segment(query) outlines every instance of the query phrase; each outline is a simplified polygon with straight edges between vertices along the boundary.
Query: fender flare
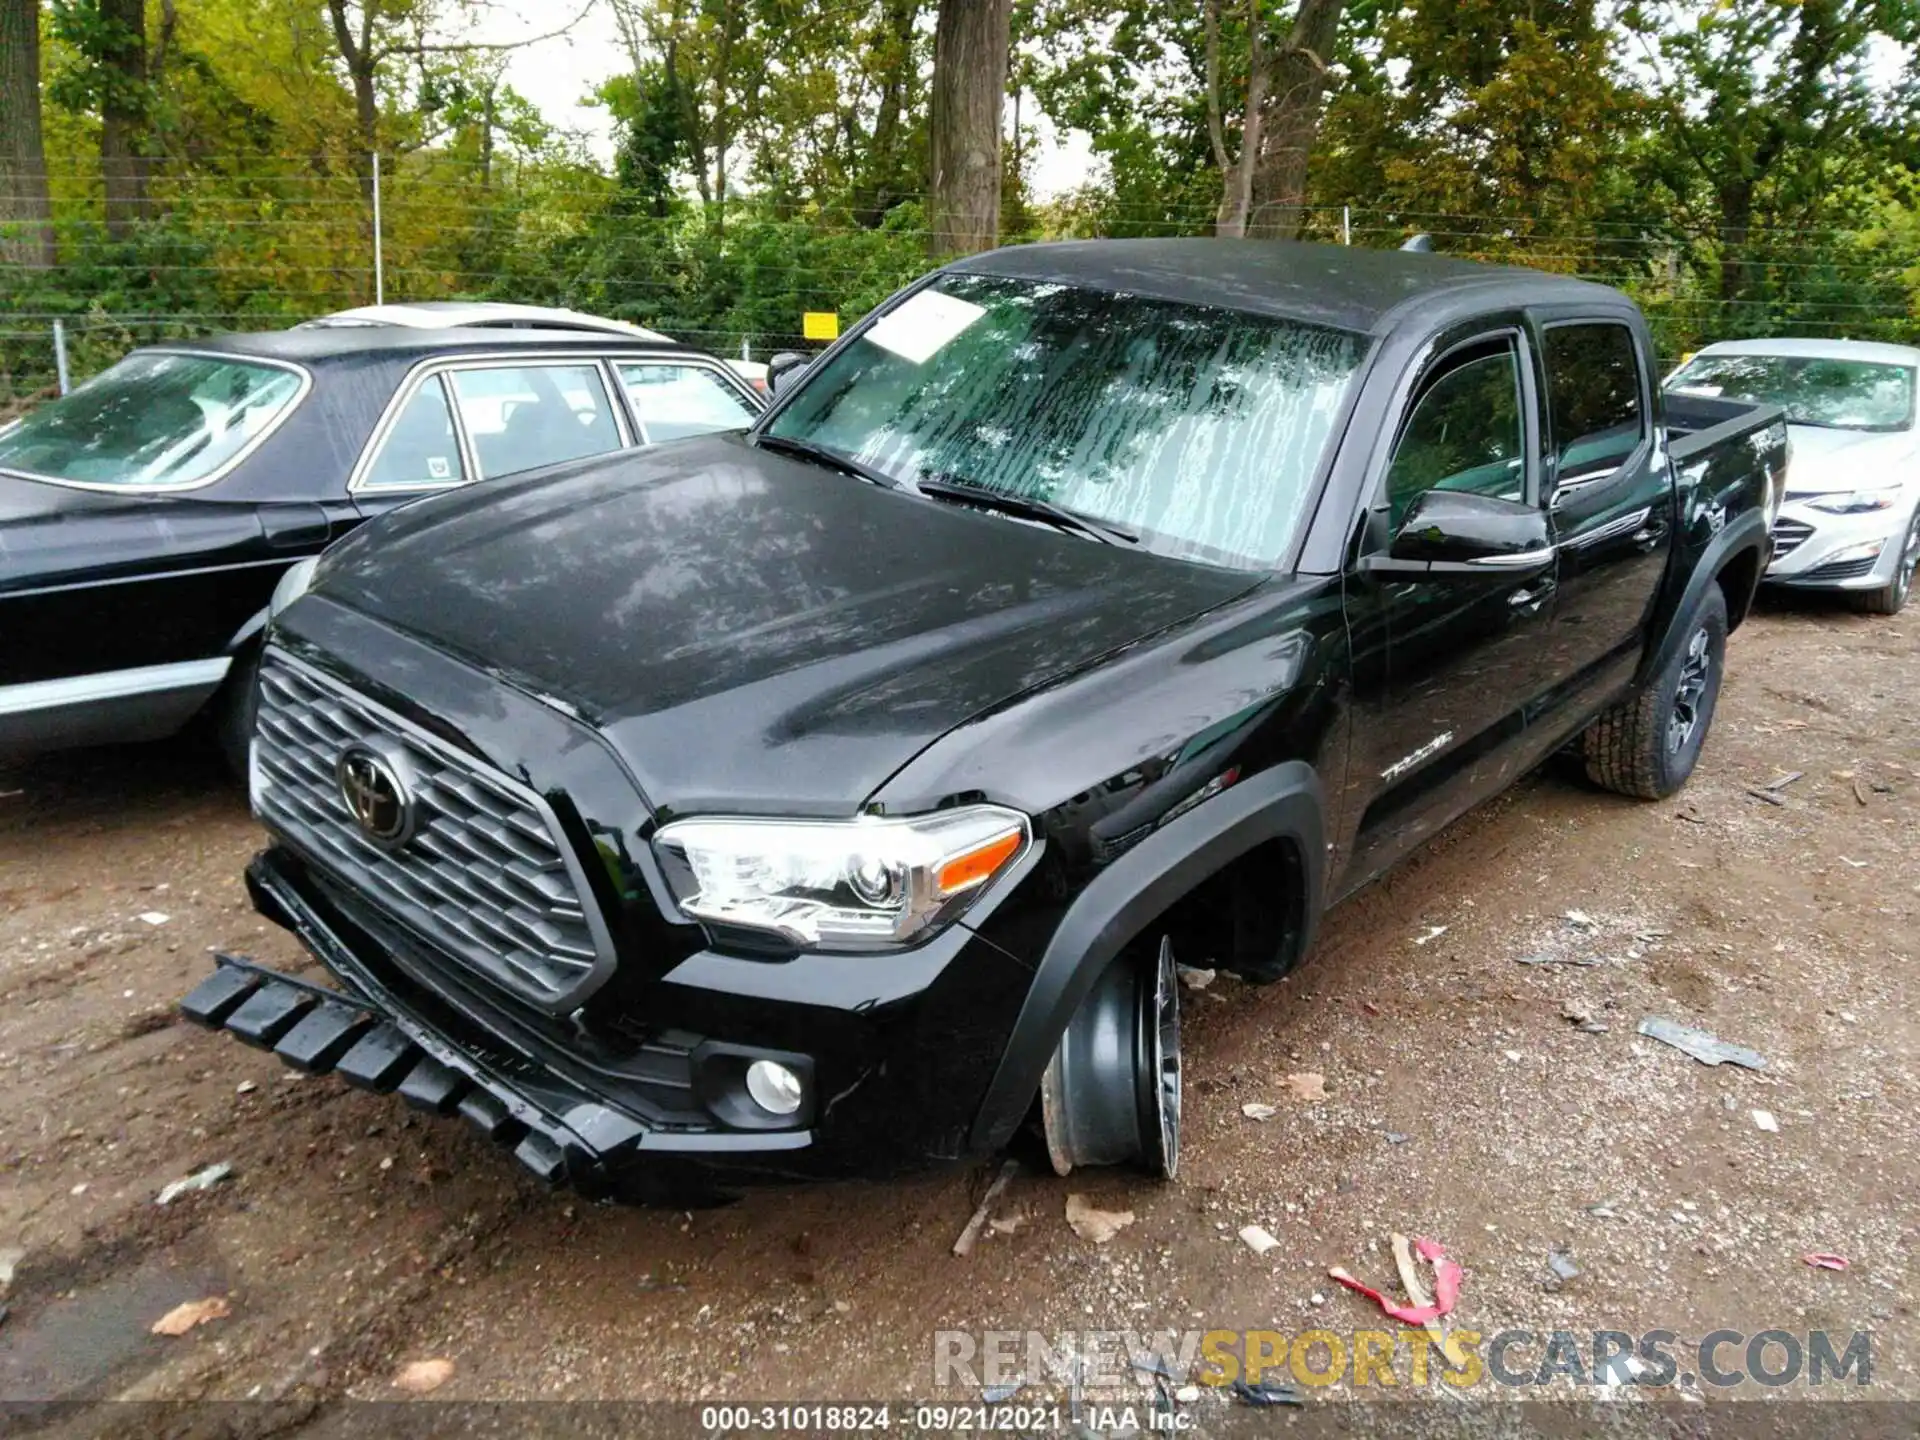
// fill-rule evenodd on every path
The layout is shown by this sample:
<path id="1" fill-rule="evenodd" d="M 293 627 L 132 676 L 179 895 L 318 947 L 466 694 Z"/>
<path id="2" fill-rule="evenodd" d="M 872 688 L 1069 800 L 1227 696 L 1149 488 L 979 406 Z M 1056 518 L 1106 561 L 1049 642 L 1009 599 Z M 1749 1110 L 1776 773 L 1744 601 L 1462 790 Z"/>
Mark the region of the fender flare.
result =
<path id="1" fill-rule="evenodd" d="M 1678 602 L 1669 614 L 1658 643 L 1650 649 L 1640 675 L 1641 681 L 1661 673 L 1685 641 L 1687 623 L 1710 585 L 1715 584 L 1724 568 L 1742 551 L 1752 550 L 1762 557 L 1762 563 L 1756 567 L 1754 587 L 1757 591 L 1764 564 L 1769 531 L 1764 513 L 1756 510 L 1747 512 L 1721 530 L 1708 543 L 1693 569 Z M 1744 597 L 1750 606 L 1752 595 Z M 1739 608 L 1730 603 L 1730 611 Z"/>
<path id="2" fill-rule="evenodd" d="M 1296 759 L 1251 776 L 1153 834 L 1101 871 L 1068 908 L 1048 943 L 971 1131 L 971 1148 L 984 1154 L 1005 1146 L 1027 1112 L 1061 1034 L 1094 983 L 1114 958 L 1176 900 L 1255 846 L 1277 839 L 1291 840 L 1299 849 L 1306 890 L 1299 943 L 1302 953 L 1310 945 L 1319 918 L 1326 871 L 1325 808 L 1321 783 L 1310 765 Z"/>

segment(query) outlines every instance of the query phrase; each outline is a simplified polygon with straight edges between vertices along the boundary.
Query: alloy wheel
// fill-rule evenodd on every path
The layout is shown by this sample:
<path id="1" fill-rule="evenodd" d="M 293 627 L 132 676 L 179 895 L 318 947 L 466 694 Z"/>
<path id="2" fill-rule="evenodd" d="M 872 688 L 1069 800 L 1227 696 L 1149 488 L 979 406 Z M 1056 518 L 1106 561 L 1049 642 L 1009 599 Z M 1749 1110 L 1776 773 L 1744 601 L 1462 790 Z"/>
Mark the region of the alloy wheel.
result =
<path id="1" fill-rule="evenodd" d="M 1699 724 L 1702 703 L 1712 674 L 1712 656 L 1711 637 L 1707 627 L 1702 624 L 1690 637 L 1680 670 L 1668 724 L 1667 745 L 1670 754 L 1679 754 L 1692 738 Z"/>

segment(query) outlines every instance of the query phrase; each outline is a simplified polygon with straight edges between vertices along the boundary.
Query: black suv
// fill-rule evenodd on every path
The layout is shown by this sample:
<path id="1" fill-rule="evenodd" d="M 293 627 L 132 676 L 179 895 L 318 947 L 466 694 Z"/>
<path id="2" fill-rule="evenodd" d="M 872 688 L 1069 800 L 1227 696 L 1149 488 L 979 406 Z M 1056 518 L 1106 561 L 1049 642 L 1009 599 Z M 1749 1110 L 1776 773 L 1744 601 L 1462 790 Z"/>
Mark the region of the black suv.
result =
<path id="1" fill-rule="evenodd" d="M 293 1063 L 465 1117 L 545 1177 L 625 1195 L 677 1177 L 869 1173 L 994 1151 L 1034 1115 L 1057 1167 L 1126 1161 L 1171 1174 L 1179 1151 L 1178 957 L 1270 982 L 1301 960 L 1321 912 L 1476 803 L 1570 743 L 1602 786 L 1657 798 L 1686 781 L 1711 723 L 1725 649 L 1762 573 L 1787 450 L 1779 411 L 1659 395 L 1645 322 L 1620 293 L 1569 279 L 1412 254 L 1259 243 L 1148 241 L 1017 248 L 957 262 L 895 297 L 805 370 L 751 431 L 570 465 L 406 507 L 328 551 L 305 594 L 282 591 L 261 667 L 251 793 L 273 842 L 247 876 L 259 910 L 298 933 L 334 977 L 325 989 L 226 956 L 183 1008 Z"/>

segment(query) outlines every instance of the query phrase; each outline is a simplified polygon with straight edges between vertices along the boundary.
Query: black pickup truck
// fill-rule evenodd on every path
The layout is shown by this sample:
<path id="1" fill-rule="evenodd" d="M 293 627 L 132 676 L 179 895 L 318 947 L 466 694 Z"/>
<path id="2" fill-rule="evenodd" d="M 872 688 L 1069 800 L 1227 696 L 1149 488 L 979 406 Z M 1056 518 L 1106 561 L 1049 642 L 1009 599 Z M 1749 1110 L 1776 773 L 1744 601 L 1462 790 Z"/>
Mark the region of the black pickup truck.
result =
<path id="1" fill-rule="evenodd" d="M 251 796 L 273 842 L 247 872 L 257 908 L 301 937 L 334 979 L 324 988 L 225 956 L 183 1009 L 283 1058 L 472 1122 L 545 1178 L 632 1197 L 695 1181 L 879 1172 L 994 1152 L 1033 1118 L 1057 1168 L 1127 1161 L 1169 1175 L 1178 1161 L 1180 1097 L 1178 957 L 1271 982 L 1301 961 L 1321 913 L 1475 804 L 1570 746 L 1598 786 L 1654 799 L 1684 784 L 1709 732 L 1726 649 L 1764 568 L 1788 445 L 1778 410 L 1661 396 L 1644 319 L 1620 293 L 1570 279 L 1425 255 L 1260 243 L 1141 241 L 1013 248 L 951 264 L 888 302 L 789 384 L 751 431 L 568 465 L 410 506 L 359 531 L 281 593 L 261 665 Z"/>

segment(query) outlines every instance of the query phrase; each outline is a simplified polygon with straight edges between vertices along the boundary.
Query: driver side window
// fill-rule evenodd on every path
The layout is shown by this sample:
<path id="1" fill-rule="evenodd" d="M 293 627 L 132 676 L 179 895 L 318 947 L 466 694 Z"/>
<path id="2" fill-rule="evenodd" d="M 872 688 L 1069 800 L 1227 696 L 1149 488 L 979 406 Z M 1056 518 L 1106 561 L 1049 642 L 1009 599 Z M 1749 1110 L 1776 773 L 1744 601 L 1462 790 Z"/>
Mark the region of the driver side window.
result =
<path id="1" fill-rule="evenodd" d="M 1424 384 L 1401 431 L 1386 477 L 1392 528 L 1396 533 L 1415 498 L 1437 488 L 1524 502 L 1526 492 L 1519 359 L 1514 340 L 1504 339 L 1455 355 Z"/>

